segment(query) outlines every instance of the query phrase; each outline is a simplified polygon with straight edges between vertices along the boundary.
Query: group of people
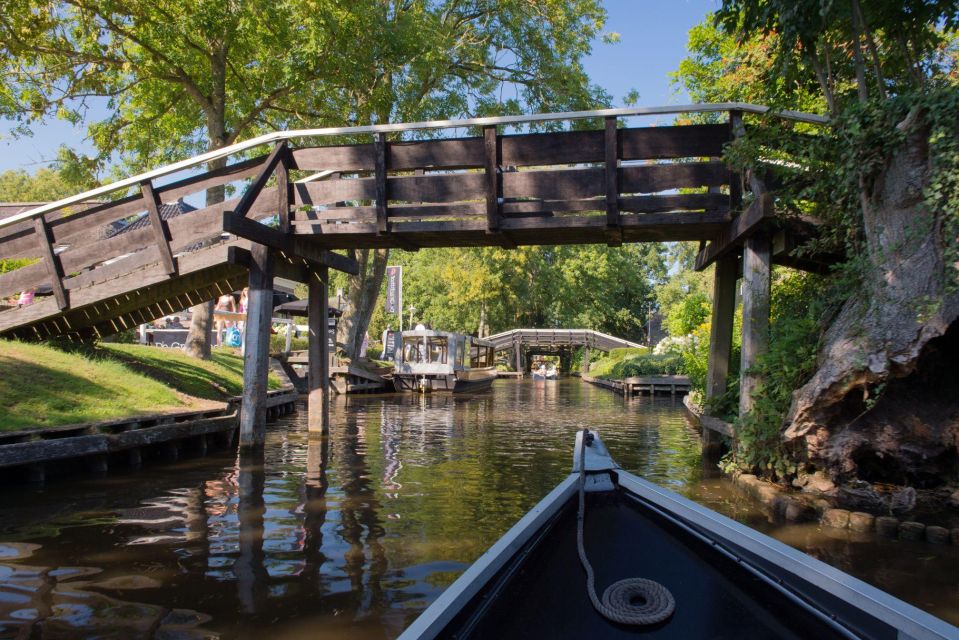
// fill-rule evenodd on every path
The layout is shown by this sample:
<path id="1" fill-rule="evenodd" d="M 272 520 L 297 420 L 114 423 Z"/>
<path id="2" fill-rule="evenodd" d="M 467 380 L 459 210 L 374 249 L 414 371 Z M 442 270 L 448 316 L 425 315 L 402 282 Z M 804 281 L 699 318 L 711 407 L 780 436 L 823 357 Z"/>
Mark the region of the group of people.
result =
<path id="1" fill-rule="evenodd" d="M 249 288 L 244 288 L 239 295 L 239 300 L 236 299 L 232 293 L 223 295 L 218 298 L 214 307 L 215 331 L 215 342 L 222 345 L 225 334 L 231 327 L 236 327 L 242 337 L 245 327 L 245 323 L 244 319 L 233 319 L 223 316 L 217 317 L 216 312 L 223 312 L 243 314 L 247 313 Z"/>

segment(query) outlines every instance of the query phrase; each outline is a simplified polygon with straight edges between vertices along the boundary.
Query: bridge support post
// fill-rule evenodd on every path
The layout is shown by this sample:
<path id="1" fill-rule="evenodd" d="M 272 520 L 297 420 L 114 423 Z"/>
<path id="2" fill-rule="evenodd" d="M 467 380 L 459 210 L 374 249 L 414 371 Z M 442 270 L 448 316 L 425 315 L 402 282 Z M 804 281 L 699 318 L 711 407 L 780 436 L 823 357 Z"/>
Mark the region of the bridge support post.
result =
<path id="1" fill-rule="evenodd" d="M 722 395 L 727 389 L 732 343 L 735 308 L 735 296 L 738 272 L 738 257 L 734 254 L 719 259 L 714 265 L 714 277 L 710 345 L 706 386 L 706 401 Z M 703 426 L 702 434 L 704 449 L 711 450 L 718 449 L 721 444 L 721 438 L 718 433 Z"/>
<path id="2" fill-rule="evenodd" d="M 244 356 L 244 386 L 240 417 L 240 447 L 245 449 L 262 447 L 265 440 L 267 381 L 269 366 L 269 346 L 273 300 L 273 257 L 269 247 L 255 243 L 251 249 L 248 303 Z"/>
<path id="3" fill-rule="evenodd" d="M 524 372 L 522 364 L 522 358 L 521 354 L 520 341 L 516 340 L 514 343 L 514 348 L 515 366 L 517 373 L 523 374 Z"/>
<path id="4" fill-rule="evenodd" d="M 590 357 L 590 348 L 588 344 L 584 346 L 582 351 L 581 374 L 584 375 L 588 375 L 589 371 Z"/>
<path id="5" fill-rule="evenodd" d="M 329 273 L 328 268 L 322 267 L 312 274 L 308 286 L 308 324 L 309 328 L 308 347 L 308 432 L 329 435 L 329 358 L 328 291 Z"/>
<path id="6" fill-rule="evenodd" d="M 769 322 L 771 287 L 771 244 L 769 236 L 763 232 L 746 239 L 743 249 L 743 319 L 742 352 L 739 413 L 741 417 L 751 411 L 754 405 L 752 395 L 761 381 L 751 370 L 757 363 L 758 359 L 769 350 Z"/>
<path id="7" fill-rule="evenodd" d="M 726 391 L 730 363 L 735 307 L 735 293 L 737 280 L 738 260 L 735 255 L 729 255 L 717 261 L 714 267 L 713 295 L 710 344 L 706 385 L 706 396 L 707 400 L 720 396 Z"/>

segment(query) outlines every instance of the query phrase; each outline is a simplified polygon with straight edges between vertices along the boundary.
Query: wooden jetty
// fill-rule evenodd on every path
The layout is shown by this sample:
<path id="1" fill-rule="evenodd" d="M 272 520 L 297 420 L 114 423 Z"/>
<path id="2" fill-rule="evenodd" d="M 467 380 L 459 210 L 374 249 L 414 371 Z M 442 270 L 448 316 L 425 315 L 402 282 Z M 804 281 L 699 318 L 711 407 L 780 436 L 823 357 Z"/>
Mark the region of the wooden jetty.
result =
<path id="1" fill-rule="evenodd" d="M 335 358 L 331 358 L 329 368 L 329 377 L 332 388 L 337 394 L 372 393 L 392 391 L 393 387 L 390 381 L 382 375 L 349 363 L 341 363 Z M 303 389 L 306 384 L 305 376 L 296 370 L 309 365 L 309 357 L 307 351 L 292 351 L 287 354 L 275 354 L 273 358 L 282 364 L 285 373 L 298 388 Z"/>
<path id="2" fill-rule="evenodd" d="M 606 388 L 626 397 L 632 397 L 636 395 L 645 395 L 668 394 L 672 396 L 688 394 L 691 388 L 690 379 L 685 375 L 660 375 L 629 377 L 622 380 L 611 380 L 581 375 L 582 381 Z"/>
<path id="3" fill-rule="evenodd" d="M 0 310 L 0 335 L 34 341 L 60 336 L 84 339 L 116 333 L 249 285 L 246 360 L 240 434 L 242 447 L 263 445 L 273 279 L 280 277 L 307 284 L 310 292 L 310 429 L 325 431 L 329 408 L 328 342 L 325 338 L 330 268 L 357 274 L 360 264 L 333 249 L 499 246 L 701 240 L 700 267 L 718 262 L 709 389 L 725 388 L 732 317 L 729 304 L 743 253 L 744 307 L 743 371 L 750 370 L 768 339 L 769 268 L 774 261 L 789 262 L 788 242 L 773 241 L 773 198 L 758 178 L 750 181 L 719 160 L 727 143 L 743 133 L 742 113 L 767 114 L 767 107 L 740 103 L 721 103 L 317 129 L 267 134 L 0 219 L 0 257 L 37 259 L 31 265 L 0 275 L 0 298 L 26 290 L 52 290 L 30 305 Z M 166 220 L 159 215 L 159 205 L 218 186 L 246 184 L 239 197 Z M 728 113 L 728 123 L 623 128 L 622 118 L 680 113 Z M 506 134 L 503 128 L 586 120 L 601 126 L 590 130 Z M 109 236 L 105 230 L 137 215 L 150 223 L 126 233 Z M 413 139 L 426 130 L 480 131 L 474 136 Z M 825 117 L 778 111 L 779 118 L 821 125 Z M 753 204 L 741 212 L 744 189 L 753 189 Z M 196 173 L 213 160 L 226 160 L 224 168 Z M 748 372 L 743 378 L 744 390 L 756 384 Z M 334 136 L 336 145 L 311 146 Z"/>

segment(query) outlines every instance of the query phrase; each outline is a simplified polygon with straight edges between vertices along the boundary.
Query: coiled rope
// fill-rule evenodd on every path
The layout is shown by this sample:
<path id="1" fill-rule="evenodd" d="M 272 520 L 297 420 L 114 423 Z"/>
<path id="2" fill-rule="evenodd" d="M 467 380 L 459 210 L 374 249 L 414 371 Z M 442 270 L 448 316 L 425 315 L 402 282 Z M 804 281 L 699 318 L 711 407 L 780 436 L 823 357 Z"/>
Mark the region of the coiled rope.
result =
<path id="1" fill-rule="evenodd" d="M 579 558 L 587 575 L 587 587 L 589 596 L 593 606 L 601 615 L 614 622 L 631 625 L 650 625 L 659 623 L 669 618 L 675 610 L 675 601 L 670 591 L 658 582 L 642 578 L 631 578 L 618 581 L 611 585 L 605 590 L 601 599 L 596 595 L 594 571 L 586 555 L 584 543 L 585 491 L 586 472 L 585 465 L 585 451 L 588 439 L 592 437 L 588 430 L 584 428 L 580 457 L 579 502 L 577 521 L 577 541 Z"/>

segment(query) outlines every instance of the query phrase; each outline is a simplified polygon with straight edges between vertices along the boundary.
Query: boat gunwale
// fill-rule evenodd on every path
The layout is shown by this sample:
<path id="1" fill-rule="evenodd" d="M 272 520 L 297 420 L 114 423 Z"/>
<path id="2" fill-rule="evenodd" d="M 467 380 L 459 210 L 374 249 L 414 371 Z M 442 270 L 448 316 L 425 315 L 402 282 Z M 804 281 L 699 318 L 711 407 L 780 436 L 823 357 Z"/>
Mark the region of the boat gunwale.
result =
<path id="1" fill-rule="evenodd" d="M 607 452 L 587 450 L 587 454 L 598 454 L 586 464 L 588 474 L 612 473 L 616 487 L 656 514 L 672 521 L 732 559 L 816 617 L 844 635 L 860 636 L 856 629 L 820 606 L 794 585 L 780 584 L 781 580 L 764 569 L 761 562 L 769 563 L 791 576 L 808 583 L 895 630 L 900 638 L 921 639 L 959 639 L 959 629 L 948 623 L 811 556 L 669 490 L 619 468 Z M 578 461 L 574 453 L 574 471 L 528 512 L 446 589 L 400 636 L 400 640 L 431 639 L 439 635 L 515 556 L 561 509 L 576 492 L 579 480 Z M 582 432 L 577 432 L 574 452 L 581 448 Z"/>
<path id="2" fill-rule="evenodd" d="M 618 469 L 617 474 L 617 486 L 663 511 L 665 515 L 671 516 L 702 530 L 707 538 L 714 538 L 739 548 L 782 569 L 789 574 L 810 583 L 882 622 L 914 639 L 959 639 L 959 629 L 945 621 L 786 544 L 633 474 Z M 740 558 L 741 563 L 762 571 L 750 558 Z M 805 603 L 808 608 L 817 609 L 812 603 Z"/>

